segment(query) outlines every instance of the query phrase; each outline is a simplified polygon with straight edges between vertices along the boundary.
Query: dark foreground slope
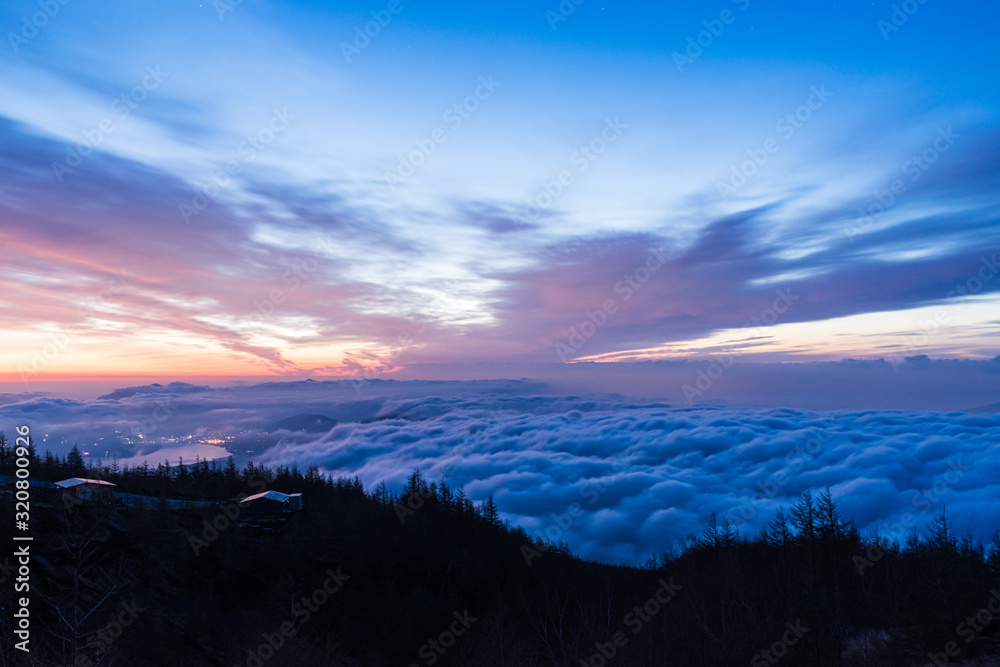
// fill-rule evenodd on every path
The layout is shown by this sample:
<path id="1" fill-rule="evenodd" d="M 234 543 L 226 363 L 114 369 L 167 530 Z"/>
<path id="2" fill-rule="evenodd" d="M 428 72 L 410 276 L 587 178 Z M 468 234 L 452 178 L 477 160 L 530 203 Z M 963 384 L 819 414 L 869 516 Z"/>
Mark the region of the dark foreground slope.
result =
<path id="1" fill-rule="evenodd" d="M 199 464 L 175 469 L 83 470 L 79 461 L 48 460 L 34 468 L 56 480 L 76 474 L 109 479 L 133 494 L 221 500 L 217 503 L 184 508 L 153 501 L 147 507 L 127 506 L 116 496 L 89 503 L 65 502 L 57 492 L 32 488 L 31 661 L 13 647 L 14 571 L 4 559 L 0 627 L 0 664 L 75 665 L 295 665 L 708 665 L 924 665 L 962 657 L 996 655 L 1000 605 L 998 586 L 1000 551 L 954 537 L 943 514 L 902 546 L 875 535 L 863 537 L 839 516 L 829 496 L 806 497 L 762 534 L 749 538 L 727 525 L 712 524 L 680 552 L 639 569 L 580 561 L 558 544 L 537 542 L 501 521 L 490 498 L 476 505 L 443 484 L 428 484 L 416 473 L 399 497 L 380 487 L 368 493 L 357 480 L 323 478 L 318 472 Z M 266 488 L 304 494 L 306 509 L 277 518 L 248 517 L 231 499 Z M 5 527 L 14 514 L 13 499 L 6 492 L 0 505 Z M 554 516 L 552 535 L 573 515 Z"/>

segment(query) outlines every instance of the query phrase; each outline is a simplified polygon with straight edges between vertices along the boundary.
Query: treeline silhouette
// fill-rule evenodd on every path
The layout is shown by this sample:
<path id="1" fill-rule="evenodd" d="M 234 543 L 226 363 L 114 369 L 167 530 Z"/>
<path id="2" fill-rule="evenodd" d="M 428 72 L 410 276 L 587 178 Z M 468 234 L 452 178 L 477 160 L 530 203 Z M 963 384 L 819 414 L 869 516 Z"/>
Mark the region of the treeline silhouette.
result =
<path id="1" fill-rule="evenodd" d="M 105 479 L 126 493 L 165 499 L 141 505 L 124 502 L 120 494 L 87 504 L 65 500 L 59 490 L 31 487 L 31 658 L 14 648 L 14 619 L 6 610 L 0 618 L 0 664 L 5 665 L 349 665 L 577 666 L 582 665 L 839 665 L 934 665 L 999 654 L 1000 538 L 985 546 L 968 536 L 956 536 L 944 509 L 908 535 L 863 534 L 841 515 L 829 491 L 807 493 L 754 536 L 713 515 L 703 533 L 638 568 L 590 562 L 575 557 L 565 544 L 535 537 L 503 520 L 491 496 L 477 502 L 444 481 L 429 482 L 416 470 L 398 493 L 383 484 L 366 490 L 359 479 L 325 476 L 316 467 L 237 465 L 231 460 L 156 467 L 88 464 L 76 448 L 65 457 L 31 455 L 32 480 L 53 481 L 75 476 Z M 241 517 L 235 499 L 265 489 L 304 494 L 305 509 L 263 526 Z M 17 564 L 0 554 L 1 607 L 15 609 Z M 0 474 L 13 475 L 15 462 L 11 447 L 0 437 Z M 2 496 L 4 525 L 12 525 L 14 500 L 8 483 Z M 551 519 L 563 531 L 576 518 L 568 511 Z M 213 500 L 205 505 L 166 503 L 166 499 Z"/>

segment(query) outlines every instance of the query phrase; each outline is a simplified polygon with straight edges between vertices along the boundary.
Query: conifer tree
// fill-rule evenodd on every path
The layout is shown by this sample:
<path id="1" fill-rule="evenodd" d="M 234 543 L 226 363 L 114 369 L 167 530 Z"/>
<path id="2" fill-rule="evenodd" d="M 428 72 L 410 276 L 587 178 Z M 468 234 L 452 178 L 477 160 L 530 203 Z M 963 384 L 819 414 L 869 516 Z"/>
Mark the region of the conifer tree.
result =
<path id="1" fill-rule="evenodd" d="M 811 553 L 815 553 L 817 530 L 817 517 L 816 508 L 809 489 L 805 489 L 798 503 L 792 507 L 790 521 L 797 531 L 799 539 L 810 548 Z"/>
<path id="2" fill-rule="evenodd" d="M 78 446 L 75 443 L 66 458 L 66 465 L 67 473 L 72 477 L 79 477 L 84 475 L 86 470 L 86 464 Z"/>

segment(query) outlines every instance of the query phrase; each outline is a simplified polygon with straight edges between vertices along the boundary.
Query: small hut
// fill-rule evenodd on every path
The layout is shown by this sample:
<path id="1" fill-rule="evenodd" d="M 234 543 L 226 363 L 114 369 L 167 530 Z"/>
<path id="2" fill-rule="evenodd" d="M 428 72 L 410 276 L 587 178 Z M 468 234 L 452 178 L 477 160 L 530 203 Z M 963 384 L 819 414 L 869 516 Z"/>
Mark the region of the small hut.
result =
<path id="1" fill-rule="evenodd" d="M 239 504 L 242 513 L 248 516 L 278 516 L 302 509 L 302 493 L 287 494 L 272 490 L 252 495 L 241 500 Z"/>
<path id="2" fill-rule="evenodd" d="M 80 502 L 85 502 L 102 499 L 106 498 L 110 493 L 111 489 L 117 485 L 106 481 L 84 478 L 78 478 L 74 477 L 54 483 L 56 487 L 62 490 L 62 495 L 65 497 L 69 496 Z"/>

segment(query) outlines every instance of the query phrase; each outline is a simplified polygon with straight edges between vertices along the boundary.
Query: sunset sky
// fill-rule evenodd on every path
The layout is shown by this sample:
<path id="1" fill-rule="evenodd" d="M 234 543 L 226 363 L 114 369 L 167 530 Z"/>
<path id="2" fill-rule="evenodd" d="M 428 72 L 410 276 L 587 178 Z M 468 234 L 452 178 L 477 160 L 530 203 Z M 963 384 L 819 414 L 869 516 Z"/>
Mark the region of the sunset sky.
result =
<path id="1" fill-rule="evenodd" d="M 9 381 L 98 376 L 367 375 L 425 364 L 518 363 L 698 358 L 733 352 L 750 361 L 797 361 L 913 356 L 984 359 L 1000 355 L 1000 53 L 994 41 L 1000 6 L 978 2 L 888 2 L 765 3 L 754 0 L 684 3 L 347 1 L 338 3 L 202 2 L 51 2 L 13 0 L 0 11 L 0 289 L 0 373 Z"/>

